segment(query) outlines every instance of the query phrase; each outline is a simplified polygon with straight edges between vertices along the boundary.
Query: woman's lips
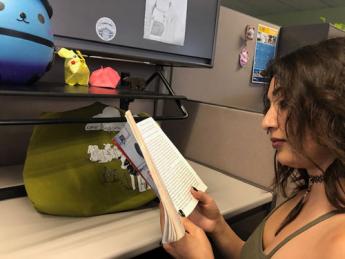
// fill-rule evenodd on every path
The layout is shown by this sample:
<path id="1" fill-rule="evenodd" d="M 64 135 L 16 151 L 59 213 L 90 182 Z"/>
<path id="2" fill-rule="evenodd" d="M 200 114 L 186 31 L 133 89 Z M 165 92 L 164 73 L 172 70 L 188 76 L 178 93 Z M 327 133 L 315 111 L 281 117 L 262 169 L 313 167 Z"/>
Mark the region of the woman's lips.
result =
<path id="1" fill-rule="evenodd" d="M 274 149 L 279 149 L 286 141 L 287 140 L 275 138 L 271 138 L 272 146 Z"/>

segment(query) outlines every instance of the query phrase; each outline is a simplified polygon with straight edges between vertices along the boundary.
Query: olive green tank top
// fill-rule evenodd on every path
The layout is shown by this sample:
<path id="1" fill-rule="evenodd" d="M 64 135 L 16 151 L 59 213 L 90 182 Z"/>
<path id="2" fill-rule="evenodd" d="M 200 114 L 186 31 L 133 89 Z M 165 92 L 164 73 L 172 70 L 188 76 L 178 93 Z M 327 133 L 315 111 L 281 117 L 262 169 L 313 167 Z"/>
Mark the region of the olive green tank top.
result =
<path id="1" fill-rule="evenodd" d="M 288 242 L 295 237 L 301 233 L 305 231 L 324 220 L 325 220 L 341 212 L 338 210 L 334 210 L 320 216 L 294 232 L 288 236 L 281 242 L 268 254 L 264 254 L 263 247 L 263 233 L 266 220 L 273 214 L 273 212 L 277 210 L 284 202 L 278 206 L 267 215 L 248 239 L 245 243 L 242 249 L 240 259 L 268 259 L 272 257 L 276 252 Z"/>

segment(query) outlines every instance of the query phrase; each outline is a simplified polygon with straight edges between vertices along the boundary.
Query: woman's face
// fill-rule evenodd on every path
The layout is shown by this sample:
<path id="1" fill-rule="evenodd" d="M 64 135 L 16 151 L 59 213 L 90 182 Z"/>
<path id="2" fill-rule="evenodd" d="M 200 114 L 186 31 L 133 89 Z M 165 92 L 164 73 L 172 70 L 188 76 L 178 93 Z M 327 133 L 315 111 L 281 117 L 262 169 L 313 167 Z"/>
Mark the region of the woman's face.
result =
<path id="1" fill-rule="evenodd" d="M 282 164 L 290 167 L 297 168 L 314 169 L 315 165 L 310 160 L 315 162 L 325 170 L 334 159 L 327 148 L 320 146 L 312 137 L 312 135 L 307 133 L 304 143 L 302 143 L 306 154 L 310 159 L 293 148 L 287 137 L 285 128 L 288 111 L 284 108 L 283 104 L 285 100 L 282 100 L 282 97 L 277 96 L 273 96 L 274 84 L 275 79 L 273 78 L 270 83 L 269 89 L 267 97 L 270 104 L 269 108 L 262 121 L 262 127 L 267 131 L 270 136 L 273 148 L 277 150 L 277 160 Z"/>

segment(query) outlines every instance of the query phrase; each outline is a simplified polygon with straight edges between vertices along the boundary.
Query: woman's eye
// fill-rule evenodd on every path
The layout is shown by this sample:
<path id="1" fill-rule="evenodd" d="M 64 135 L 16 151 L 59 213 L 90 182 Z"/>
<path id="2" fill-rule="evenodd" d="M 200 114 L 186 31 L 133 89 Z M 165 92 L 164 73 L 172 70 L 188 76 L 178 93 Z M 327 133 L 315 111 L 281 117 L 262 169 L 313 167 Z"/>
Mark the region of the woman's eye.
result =
<path id="1" fill-rule="evenodd" d="M 263 114 L 266 114 L 268 111 L 270 107 L 271 103 L 271 102 L 267 95 L 265 94 L 263 97 Z"/>
<path id="2" fill-rule="evenodd" d="M 270 105 L 271 105 L 269 100 L 267 99 L 269 98 L 265 98 L 264 101 L 264 105 L 263 114 L 265 115 L 268 111 L 270 109 Z"/>
<path id="3" fill-rule="evenodd" d="M 280 100 L 282 101 L 278 101 L 280 102 L 278 103 L 280 108 L 283 109 L 287 107 L 288 105 L 287 101 L 285 100 Z"/>
<path id="4" fill-rule="evenodd" d="M 4 3 L 0 1 L 0 11 L 4 10 L 5 8 L 5 4 Z"/>
<path id="5" fill-rule="evenodd" d="M 45 23 L 45 19 L 43 15 L 42 14 L 38 14 L 38 19 L 40 23 L 44 24 Z"/>

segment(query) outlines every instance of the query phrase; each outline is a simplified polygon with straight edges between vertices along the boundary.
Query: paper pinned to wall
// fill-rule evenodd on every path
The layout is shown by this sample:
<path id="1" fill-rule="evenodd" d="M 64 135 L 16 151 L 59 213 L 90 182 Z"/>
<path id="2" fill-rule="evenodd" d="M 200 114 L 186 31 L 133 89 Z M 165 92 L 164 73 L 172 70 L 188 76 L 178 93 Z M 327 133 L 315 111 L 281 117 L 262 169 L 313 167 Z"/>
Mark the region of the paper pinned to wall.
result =
<path id="1" fill-rule="evenodd" d="M 253 65 L 252 78 L 252 83 L 260 84 L 264 84 L 269 83 L 269 78 L 263 76 L 262 73 L 266 68 L 269 61 L 275 57 L 277 44 L 278 34 L 279 30 L 274 28 L 259 24 L 258 27 L 256 41 L 256 45 Z"/>
<path id="2" fill-rule="evenodd" d="M 185 39 L 186 24 L 187 6 L 187 0 L 146 0 L 145 16 L 144 29 L 144 38 L 151 40 L 158 41 L 170 44 L 183 46 Z"/>

